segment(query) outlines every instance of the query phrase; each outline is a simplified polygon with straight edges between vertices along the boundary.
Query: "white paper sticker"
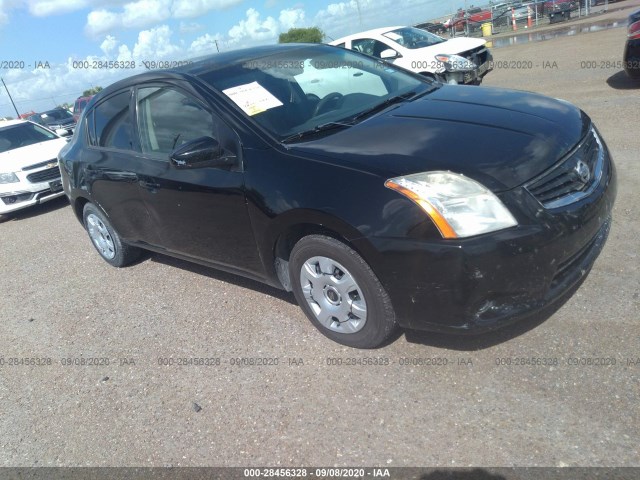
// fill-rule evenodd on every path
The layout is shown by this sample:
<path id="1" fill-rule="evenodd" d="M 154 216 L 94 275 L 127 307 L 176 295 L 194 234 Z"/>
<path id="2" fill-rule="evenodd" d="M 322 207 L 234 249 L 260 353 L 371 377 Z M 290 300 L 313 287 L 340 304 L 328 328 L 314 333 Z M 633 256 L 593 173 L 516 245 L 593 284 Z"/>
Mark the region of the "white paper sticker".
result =
<path id="1" fill-rule="evenodd" d="M 251 116 L 258 114 L 272 108 L 284 105 L 278 99 L 256 81 L 252 83 L 241 85 L 223 90 L 224 93 L 246 113 Z"/>
<path id="2" fill-rule="evenodd" d="M 402 36 L 394 32 L 388 32 L 384 35 L 391 39 L 397 42 L 398 40 L 402 38 Z"/>

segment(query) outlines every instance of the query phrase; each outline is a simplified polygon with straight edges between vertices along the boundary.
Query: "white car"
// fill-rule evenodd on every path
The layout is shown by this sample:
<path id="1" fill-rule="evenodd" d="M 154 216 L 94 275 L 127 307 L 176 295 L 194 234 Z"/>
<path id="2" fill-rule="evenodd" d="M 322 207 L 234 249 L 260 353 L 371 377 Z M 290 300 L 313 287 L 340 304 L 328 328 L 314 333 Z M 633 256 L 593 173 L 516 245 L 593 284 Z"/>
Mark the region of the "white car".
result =
<path id="1" fill-rule="evenodd" d="M 331 44 L 377 57 L 398 66 L 436 79 L 445 83 L 458 84 L 480 84 L 483 78 L 492 68 L 492 56 L 483 39 L 460 37 L 447 40 L 429 32 L 413 27 L 397 26 L 375 29 L 341 38 L 329 43 Z"/>
<path id="2" fill-rule="evenodd" d="M 58 165 L 57 155 L 67 141 L 46 128 L 30 121 L 20 120 L 12 120 L 0 122 L 0 215 L 5 214 L 59 197 L 63 195 L 60 172 Z"/>

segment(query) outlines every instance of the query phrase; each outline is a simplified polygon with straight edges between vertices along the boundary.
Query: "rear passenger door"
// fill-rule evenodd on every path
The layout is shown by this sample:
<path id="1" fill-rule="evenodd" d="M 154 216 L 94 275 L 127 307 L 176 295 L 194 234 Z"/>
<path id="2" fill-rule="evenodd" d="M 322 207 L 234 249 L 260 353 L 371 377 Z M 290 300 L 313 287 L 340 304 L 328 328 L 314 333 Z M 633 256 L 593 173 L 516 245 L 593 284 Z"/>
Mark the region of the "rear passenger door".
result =
<path id="1" fill-rule="evenodd" d="M 105 212 L 113 226 L 123 239 L 129 242 L 157 245 L 158 241 L 155 229 L 140 195 L 138 180 L 138 172 L 143 168 L 138 145 L 134 133 L 132 108 L 133 104 L 132 89 L 126 88 L 104 99 L 89 112 L 86 121 L 87 131 L 80 133 L 88 136 L 87 141 L 89 147 L 83 151 L 84 172 L 92 200 Z"/>

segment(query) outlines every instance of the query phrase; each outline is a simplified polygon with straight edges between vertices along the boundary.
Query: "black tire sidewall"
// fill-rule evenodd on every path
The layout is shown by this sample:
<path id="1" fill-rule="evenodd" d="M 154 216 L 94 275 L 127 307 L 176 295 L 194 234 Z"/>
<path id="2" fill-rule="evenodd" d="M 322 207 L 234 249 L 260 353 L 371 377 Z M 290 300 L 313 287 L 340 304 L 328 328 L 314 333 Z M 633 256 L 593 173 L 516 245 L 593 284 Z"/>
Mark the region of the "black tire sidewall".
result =
<path id="1" fill-rule="evenodd" d="M 118 233 L 113 227 L 106 216 L 98 207 L 88 202 L 83 209 L 83 224 L 88 233 L 87 217 L 92 214 L 99 218 L 103 223 L 108 231 L 113 241 L 115 252 L 115 256 L 110 259 L 105 257 L 95 244 L 92 238 L 89 237 L 91 243 L 104 261 L 115 267 L 123 267 L 131 261 L 127 254 L 127 248 L 123 243 Z"/>
<path id="2" fill-rule="evenodd" d="M 344 243 L 330 237 L 318 235 L 313 235 L 304 238 L 297 243 L 291 254 L 289 264 L 289 270 L 294 295 L 299 305 L 310 320 L 325 336 L 338 343 L 356 348 L 374 348 L 380 346 L 395 330 L 397 326 L 389 297 L 372 270 L 360 255 Z M 360 331 L 349 334 L 335 332 L 326 328 L 318 321 L 305 298 L 300 285 L 300 273 L 302 265 L 311 257 L 322 256 L 330 258 L 344 266 L 355 279 L 364 296 L 367 307 L 367 319 L 365 325 Z"/>

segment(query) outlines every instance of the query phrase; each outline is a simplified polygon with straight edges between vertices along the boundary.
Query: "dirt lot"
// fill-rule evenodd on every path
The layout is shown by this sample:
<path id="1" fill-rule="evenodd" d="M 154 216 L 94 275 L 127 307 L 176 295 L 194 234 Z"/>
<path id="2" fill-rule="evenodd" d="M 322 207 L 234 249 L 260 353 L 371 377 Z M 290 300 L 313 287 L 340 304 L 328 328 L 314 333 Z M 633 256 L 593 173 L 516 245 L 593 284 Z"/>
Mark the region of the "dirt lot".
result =
<path id="1" fill-rule="evenodd" d="M 469 466 L 640 466 L 638 447 L 640 376 L 640 290 L 638 205 L 640 85 L 630 84 L 619 69 L 626 29 L 615 29 L 494 50 L 495 60 L 533 62 L 521 68 L 498 68 L 487 76 L 486 85 L 530 90 L 573 101 L 591 115 L 610 147 L 618 169 L 619 191 L 610 240 L 585 283 L 563 307 L 551 314 L 495 335 L 473 338 L 407 333 L 378 351 L 356 351 L 332 343 L 317 332 L 301 313 L 292 296 L 247 280 L 154 254 L 128 269 L 113 269 L 100 259 L 64 199 L 32 209 L 0 225 L 0 265 L 2 272 L 0 311 L 0 466 L 209 466 L 290 465 Z M 10 358 L 37 358 L 44 366 L 10 365 Z M 182 358 L 206 358 L 211 365 L 178 365 Z M 266 359 L 267 365 L 243 365 L 242 357 Z M 516 365 L 519 358 L 533 359 L 533 365 Z M 389 365 L 367 365 L 374 357 Z M 346 365 L 352 357 L 364 365 Z M 440 365 L 403 365 L 432 362 Z"/>

